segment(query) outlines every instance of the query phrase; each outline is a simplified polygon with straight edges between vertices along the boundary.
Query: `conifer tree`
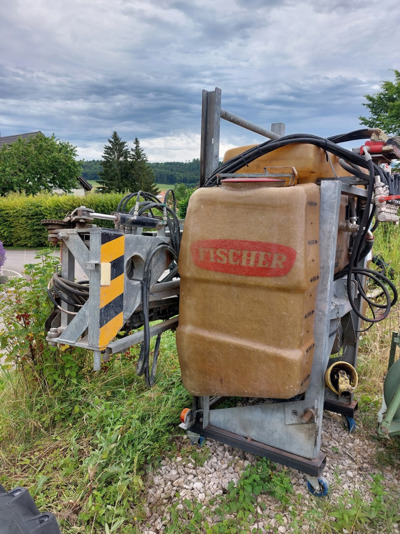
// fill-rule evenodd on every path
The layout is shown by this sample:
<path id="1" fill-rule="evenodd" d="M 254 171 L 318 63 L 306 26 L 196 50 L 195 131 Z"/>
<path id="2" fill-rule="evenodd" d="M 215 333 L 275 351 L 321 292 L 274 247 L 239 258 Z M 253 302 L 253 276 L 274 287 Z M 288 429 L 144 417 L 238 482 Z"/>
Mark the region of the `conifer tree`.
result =
<path id="1" fill-rule="evenodd" d="M 135 138 L 133 147 L 130 152 L 130 171 L 132 176 L 132 180 L 135 185 L 135 190 L 139 192 L 139 190 L 152 193 L 156 195 L 159 192 L 154 182 L 155 174 L 149 163 L 146 155 L 144 151 L 140 146 L 139 139 Z"/>
<path id="2" fill-rule="evenodd" d="M 127 143 L 120 138 L 115 130 L 109 140 L 108 138 L 108 145 L 105 145 L 101 163 L 102 169 L 99 175 L 100 192 L 134 192 L 138 190 L 159 194 L 154 182 L 154 173 L 143 150 L 140 146 L 139 139 L 135 138 L 133 148 L 129 150 Z"/>
<path id="3" fill-rule="evenodd" d="M 109 140 L 108 138 L 108 145 L 105 145 L 101 163 L 102 169 L 99 174 L 100 192 L 110 192 L 114 191 L 118 192 L 133 191 L 134 189 L 130 171 L 129 152 L 126 142 L 123 142 L 115 130 Z"/>

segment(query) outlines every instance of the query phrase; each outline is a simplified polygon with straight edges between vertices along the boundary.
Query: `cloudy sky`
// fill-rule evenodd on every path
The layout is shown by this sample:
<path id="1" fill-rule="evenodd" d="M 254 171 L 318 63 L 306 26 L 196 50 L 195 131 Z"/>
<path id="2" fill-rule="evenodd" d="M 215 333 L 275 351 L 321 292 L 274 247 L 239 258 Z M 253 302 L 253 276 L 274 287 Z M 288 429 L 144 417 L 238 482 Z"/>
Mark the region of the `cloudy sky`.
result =
<path id="1" fill-rule="evenodd" d="M 185 161 L 199 156 L 201 103 L 202 90 L 222 89 L 222 108 L 269 129 L 272 122 L 285 122 L 287 133 L 303 132 L 326 136 L 359 128 L 358 116 L 369 112 L 362 104 L 366 93 L 376 93 L 382 80 L 395 79 L 390 69 L 399 69 L 400 19 L 399 0 L 371 3 L 361 0 L 12 0 L 0 0 L 0 134 L 4 136 L 39 130 L 76 146 L 81 159 L 100 159 L 105 145 L 114 130 L 131 145 L 137 136 L 150 161 Z M 221 148 L 263 141 L 261 137 L 224 122 L 221 131 Z"/>

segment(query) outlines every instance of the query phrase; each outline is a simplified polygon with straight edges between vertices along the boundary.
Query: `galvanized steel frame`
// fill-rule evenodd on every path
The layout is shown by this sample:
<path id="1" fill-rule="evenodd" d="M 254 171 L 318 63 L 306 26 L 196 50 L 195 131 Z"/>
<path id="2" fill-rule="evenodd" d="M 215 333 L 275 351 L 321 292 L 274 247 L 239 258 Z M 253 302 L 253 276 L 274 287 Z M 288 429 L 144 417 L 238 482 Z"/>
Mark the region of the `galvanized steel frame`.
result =
<path id="1" fill-rule="evenodd" d="M 101 255 L 101 234 L 106 230 L 96 227 L 81 229 L 70 229 L 62 230 L 59 234 L 61 241 L 61 276 L 74 282 L 77 263 L 89 280 L 90 293 L 87 301 L 76 315 L 61 312 L 60 325 L 53 329 L 58 335 L 48 335 L 49 342 L 76 346 L 94 351 L 94 369 L 99 371 L 102 359 L 106 359 L 111 354 L 125 350 L 134 344 L 142 342 L 144 337 L 143 331 L 109 342 L 106 349 L 98 345 L 100 322 Z M 149 237 L 141 234 L 125 234 L 115 230 L 116 237 L 121 236 L 125 237 L 124 266 L 124 291 L 123 318 L 126 322 L 141 304 L 141 280 L 128 279 L 127 272 L 127 265 L 131 258 L 139 258 L 144 263 L 149 254 L 160 244 L 169 244 L 169 238 L 163 235 Z M 157 284 L 152 298 L 162 298 L 179 294 L 179 282 L 156 283 L 165 270 L 165 256 L 161 259 L 155 257 L 152 266 L 151 284 Z M 178 321 L 177 317 L 150 328 L 150 336 L 157 335 L 168 329 L 176 327 Z M 61 306 L 65 312 L 71 312 L 71 306 L 62 301 Z M 84 244 L 84 238 L 89 245 Z"/>

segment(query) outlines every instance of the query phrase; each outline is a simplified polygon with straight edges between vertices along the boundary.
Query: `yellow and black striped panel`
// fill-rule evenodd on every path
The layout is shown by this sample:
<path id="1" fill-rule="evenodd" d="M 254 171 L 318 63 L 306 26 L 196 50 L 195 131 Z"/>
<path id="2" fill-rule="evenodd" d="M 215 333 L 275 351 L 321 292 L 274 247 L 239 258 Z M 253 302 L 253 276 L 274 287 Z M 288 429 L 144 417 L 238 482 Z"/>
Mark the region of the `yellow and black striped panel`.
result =
<path id="1" fill-rule="evenodd" d="M 123 302 L 124 280 L 124 258 L 125 236 L 121 236 L 111 232 L 103 231 L 101 235 L 101 247 L 100 260 L 102 264 L 111 263 L 111 275 L 109 285 L 102 285 L 100 288 L 100 315 L 99 348 L 105 348 L 123 326 Z"/>

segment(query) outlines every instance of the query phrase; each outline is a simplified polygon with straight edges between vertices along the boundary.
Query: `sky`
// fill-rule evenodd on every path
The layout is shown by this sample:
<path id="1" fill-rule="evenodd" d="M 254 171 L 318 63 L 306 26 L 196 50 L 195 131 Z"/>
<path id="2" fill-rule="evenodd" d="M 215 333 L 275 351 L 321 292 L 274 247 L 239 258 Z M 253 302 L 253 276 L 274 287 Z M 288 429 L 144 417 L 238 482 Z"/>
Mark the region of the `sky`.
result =
<path id="1" fill-rule="evenodd" d="M 285 122 L 286 133 L 309 133 L 323 137 L 360 128 L 359 115 L 368 115 L 364 95 L 378 92 L 382 81 L 395 79 L 392 70 L 400 68 L 399 47 L 400 10 L 398 0 L 371 3 L 359 0 L 14 0 L 0 0 L 0 136 L 39 131 L 76 146 L 79 159 L 101 159 L 105 147 L 114 130 L 131 148 L 137 136 L 150 162 L 187 161 L 200 156 L 200 139 L 202 90 L 212 91 L 218 86 L 222 92 L 222 108 L 267 129 L 275 122 Z M 266 141 L 263 137 L 222 120 L 220 154 L 230 147 Z"/>

